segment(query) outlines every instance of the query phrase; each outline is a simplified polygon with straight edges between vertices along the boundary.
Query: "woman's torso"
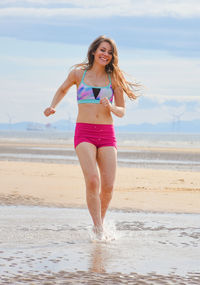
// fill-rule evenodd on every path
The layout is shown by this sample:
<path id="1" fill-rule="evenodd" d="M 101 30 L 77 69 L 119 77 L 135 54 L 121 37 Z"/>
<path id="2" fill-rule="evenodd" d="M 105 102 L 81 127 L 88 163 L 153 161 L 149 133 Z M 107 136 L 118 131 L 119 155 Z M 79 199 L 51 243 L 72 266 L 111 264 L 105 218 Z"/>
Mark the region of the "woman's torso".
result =
<path id="1" fill-rule="evenodd" d="M 112 124 L 113 120 L 110 111 L 107 110 L 103 105 L 98 102 L 92 103 L 85 103 L 81 104 L 81 100 L 79 100 L 77 122 L 87 123 L 102 124 Z M 108 76 L 100 81 L 94 84 L 94 80 L 90 75 L 92 74 L 87 72 L 87 73 L 82 70 L 77 70 L 77 83 L 76 81 L 77 88 L 77 92 L 78 92 L 82 91 L 79 89 L 84 88 L 90 88 L 93 93 L 92 89 L 96 89 L 93 91 L 95 92 L 100 89 L 102 94 L 107 92 L 108 94 L 114 92 L 108 89 L 113 87 L 109 85 L 111 83 Z M 81 99 L 79 95 L 79 92 L 77 95 L 77 99 Z M 112 102 L 112 98 L 108 98 L 111 100 Z M 113 98 L 113 93 L 112 96 Z"/>

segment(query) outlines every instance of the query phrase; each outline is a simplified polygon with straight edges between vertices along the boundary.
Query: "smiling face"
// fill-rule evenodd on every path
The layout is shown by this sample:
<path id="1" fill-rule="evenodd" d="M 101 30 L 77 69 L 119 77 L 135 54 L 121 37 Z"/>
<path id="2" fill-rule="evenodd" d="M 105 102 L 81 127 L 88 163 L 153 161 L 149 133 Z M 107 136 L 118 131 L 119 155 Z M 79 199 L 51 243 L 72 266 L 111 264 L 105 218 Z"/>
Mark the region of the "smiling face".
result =
<path id="1" fill-rule="evenodd" d="M 94 53 L 94 61 L 99 64 L 105 66 L 109 64 L 112 59 L 112 48 L 110 44 L 107 42 L 105 41 L 101 43 L 100 44 Z"/>

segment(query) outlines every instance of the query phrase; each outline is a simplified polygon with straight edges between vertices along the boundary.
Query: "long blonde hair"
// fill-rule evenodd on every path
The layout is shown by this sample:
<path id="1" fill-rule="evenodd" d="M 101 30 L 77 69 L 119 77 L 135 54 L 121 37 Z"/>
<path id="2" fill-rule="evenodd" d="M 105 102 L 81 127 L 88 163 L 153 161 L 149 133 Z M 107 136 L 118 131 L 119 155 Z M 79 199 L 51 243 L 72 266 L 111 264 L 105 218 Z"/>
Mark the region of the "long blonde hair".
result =
<path id="1" fill-rule="evenodd" d="M 140 85 L 141 84 L 137 83 L 130 82 L 126 80 L 122 70 L 119 68 L 118 63 L 118 55 L 117 48 L 115 43 L 113 39 L 108 38 L 105 36 L 100 36 L 94 40 L 89 47 L 86 59 L 84 62 L 74 65 L 75 68 L 80 68 L 88 70 L 92 68 L 94 60 L 94 54 L 97 49 L 102 42 L 107 42 L 111 45 L 112 51 L 112 58 L 109 64 L 105 66 L 105 71 L 108 73 L 112 74 L 113 78 L 118 86 L 120 86 L 130 99 L 135 99 L 137 98 L 136 94 L 139 89 Z"/>

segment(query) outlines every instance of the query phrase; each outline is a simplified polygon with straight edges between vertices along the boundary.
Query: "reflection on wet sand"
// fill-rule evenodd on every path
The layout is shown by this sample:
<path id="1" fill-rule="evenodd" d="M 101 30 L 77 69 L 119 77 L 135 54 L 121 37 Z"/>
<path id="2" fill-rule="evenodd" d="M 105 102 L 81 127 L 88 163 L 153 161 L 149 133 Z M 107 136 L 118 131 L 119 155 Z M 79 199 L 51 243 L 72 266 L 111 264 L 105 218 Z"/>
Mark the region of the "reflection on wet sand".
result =
<path id="1" fill-rule="evenodd" d="M 99 241 L 98 243 L 94 243 L 92 246 L 91 254 L 91 258 L 89 261 L 89 271 L 99 273 L 105 273 L 106 271 L 106 263 L 108 262 L 109 256 L 108 252 L 104 244 L 101 244 Z"/>

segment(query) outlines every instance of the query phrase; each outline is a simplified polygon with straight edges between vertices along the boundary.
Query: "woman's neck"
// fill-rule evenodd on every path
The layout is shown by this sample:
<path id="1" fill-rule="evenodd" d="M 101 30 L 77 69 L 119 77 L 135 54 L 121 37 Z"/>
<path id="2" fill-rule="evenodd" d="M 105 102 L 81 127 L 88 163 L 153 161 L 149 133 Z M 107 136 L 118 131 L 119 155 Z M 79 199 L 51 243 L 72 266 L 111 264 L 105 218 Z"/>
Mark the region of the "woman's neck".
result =
<path id="1" fill-rule="evenodd" d="M 105 74 L 105 67 L 104 66 L 100 66 L 100 65 L 94 63 L 91 69 L 89 69 L 97 75 L 97 76 L 101 76 L 101 75 Z"/>

